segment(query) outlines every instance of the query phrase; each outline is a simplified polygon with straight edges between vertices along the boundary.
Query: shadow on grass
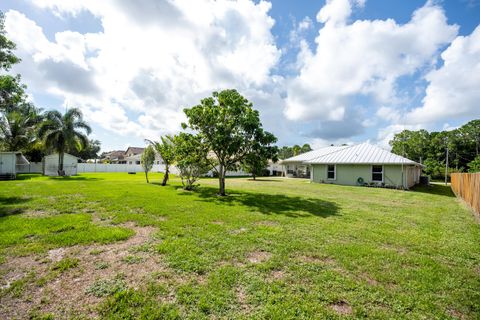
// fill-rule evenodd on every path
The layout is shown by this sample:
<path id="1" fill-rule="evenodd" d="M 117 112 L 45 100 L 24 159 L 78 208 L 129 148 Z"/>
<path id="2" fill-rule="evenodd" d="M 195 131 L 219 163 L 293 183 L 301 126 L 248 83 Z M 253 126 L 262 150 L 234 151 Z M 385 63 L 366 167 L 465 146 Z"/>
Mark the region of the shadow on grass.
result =
<path id="1" fill-rule="evenodd" d="M 447 186 L 439 184 L 432 184 L 428 186 L 426 186 L 418 185 L 411 189 L 409 190 L 415 192 L 425 193 L 450 197 L 455 197 L 455 195 L 451 189 L 450 185 Z"/>
<path id="2" fill-rule="evenodd" d="M 251 178 L 247 179 L 247 181 L 256 182 L 280 182 L 280 180 L 270 179 L 259 178 L 253 179 L 254 178 Z"/>
<path id="3" fill-rule="evenodd" d="M 9 216 L 14 215 L 21 214 L 24 210 L 23 208 L 15 207 L 10 207 L 30 201 L 30 199 L 29 198 L 25 198 L 13 196 L 14 197 L 8 197 L 0 196 L 0 218 Z"/>
<path id="4" fill-rule="evenodd" d="M 40 174 L 22 173 L 21 174 L 17 174 L 16 179 L 17 180 L 29 180 L 42 177 L 42 175 Z"/>
<path id="5" fill-rule="evenodd" d="M 62 181 L 94 181 L 105 180 L 104 178 L 90 177 L 80 176 L 76 175 L 78 176 L 52 176 L 48 177 L 49 180 Z"/>
<path id="6" fill-rule="evenodd" d="M 88 177 L 79 175 L 71 176 L 44 176 L 41 174 L 18 174 L 16 180 L 30 180 L 38 178 L 47 178 L 48 180 L 63 181 L 94 181 L 105 180 L 104 178 L 92 177 Z"/>
<path id="7" fill-rule="evenodd" d="M 221 197 L 217 195 L 218 189 L 209 187 L 202 186 L 194 191 L 180 193 L 180 195 L 191 196 L 198 196 L 200 201 L 209 202 L 221 205 L 235 206 L 239 205 L 248 207 L 253 211 L 258 211 L 264 214 L 272 215 L 276 214 L 294 218 L 302 217 L 315 216 L 324 218 L 338 214 L 338 206 L 336 203 L 319 199 L 293 196 L 288 196 L 280 194 L 254 193 L 230 190 L 227 196 Z"/>

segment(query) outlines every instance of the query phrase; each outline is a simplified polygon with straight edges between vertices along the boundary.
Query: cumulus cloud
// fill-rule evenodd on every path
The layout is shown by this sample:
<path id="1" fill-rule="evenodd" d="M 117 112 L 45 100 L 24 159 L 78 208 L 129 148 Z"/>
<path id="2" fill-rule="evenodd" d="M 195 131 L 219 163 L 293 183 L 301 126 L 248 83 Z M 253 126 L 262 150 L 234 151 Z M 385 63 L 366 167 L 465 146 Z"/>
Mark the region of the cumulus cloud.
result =
<path id="1" fill-rule="evenodd" d="M 316 48 L 312 51 L 304 45 L 298 56 L 297 64 L 299 68 L 298 76 L 291 79 L 287 87 L 287 94 L 285 114 L 291 120 L 342 121 L 350 111 L 357 96 L 371 97 L 374 104 L 385 105 L 397 102 L 396 82 L 400 77 L 411 75 L 419 70 L 432 64 L 441 47 L 453 40 L 458 32 L 458 26 L 449 25 L 442 9 L 438 6 L 428 3 L 414 12 L 410 21 L 402 25 L 391 19 L 383 20 L 359 20 L 350 23 L 348 20 L 354 7 L 362 6 L 364 2 L 341 0 L 331 0 L 318 13 L 317 20 L 323 24 L 315 40 Z"/>
<path id="2" fill-rule="evenodd" d="M 33 91 L 46 91 L 62 98 L 70 105 L 79 106 L 90 120 L 107 129 L 123 135 L 133 134 L 141 138 L 158 138 L 158 134 L 171 133 L 179 129 L 179 125 L 183 118 L 183 108 L 198 103 L 200 99 L 216 90 L 233 87 L 243 90 L 261 90 L 273 81 L 271 71 L 280 57 L 280 51 L 276 46 L 271 31 L 275 21 L 267 14 L 272 4 L 263 1 L 257 2 L 246 0 L 230 1 L 142 0 L 138 2 L 108 0 L 104 1 L 32 0 L 36 6 L 54 12 L 57 16 L 67 19 L 74 19 L 81 11 L 87 11 L 100 20 L 103 28 L 100 32 L 83 34 L 69 31 L 56 33 L 54 41 L 49 41 L 40 26 L 21 13 L 11 10 L 6 14 L 6 29 L 13 41 L 17 42 L 18 52 L 23 62 L 17 71 L 23 73 Z"/>
<path id="3" fill-rule="evenodd" d="M 410 123 L 428 123 L 455 118 L 469 117 L 468 118 L 480 117 L 480 25 L 468 36 L 458 36 L 451 44 L 441 55 L 443 62 L 442 66 L 428 73 L 425 78 L 428 82 L 428 84 L 422 106 L 415 109 L 406 116 L 406 121 Z"/>

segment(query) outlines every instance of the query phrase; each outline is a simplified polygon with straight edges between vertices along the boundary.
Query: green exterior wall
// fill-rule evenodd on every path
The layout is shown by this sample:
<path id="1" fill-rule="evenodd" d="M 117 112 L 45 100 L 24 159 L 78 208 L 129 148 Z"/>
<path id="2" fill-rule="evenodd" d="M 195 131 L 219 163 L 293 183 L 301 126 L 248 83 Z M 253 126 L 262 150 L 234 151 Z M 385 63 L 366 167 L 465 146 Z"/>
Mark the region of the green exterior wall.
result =
<path id="1" fill-rule="evenodd" d="M 336 165 L 336 180 L 327 180 L 327 165 L 321 164 L 313 164 L 312 169 L 313 177 L 311 177 L 313 182 L 347 185 L 357 185 L 357 178 L 362 177 L 365 183 L 373 182 L 371 180 L 372 176 L 371 165 L 360 165 L 340 164 Z M 402 186 L 402 169 L 401 165 L 383 165 L 384 181 L 385 185 L 392 186 Z M 404 167 L 404 175 L 407 172 L 406 167 Z"/>

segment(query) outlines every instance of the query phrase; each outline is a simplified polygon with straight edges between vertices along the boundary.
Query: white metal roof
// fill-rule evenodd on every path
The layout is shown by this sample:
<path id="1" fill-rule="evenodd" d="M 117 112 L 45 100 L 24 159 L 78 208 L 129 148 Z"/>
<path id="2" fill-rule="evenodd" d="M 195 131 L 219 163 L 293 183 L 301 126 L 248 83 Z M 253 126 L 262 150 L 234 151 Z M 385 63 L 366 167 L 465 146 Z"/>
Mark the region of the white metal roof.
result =
<path id="1" fill-rule="evenodd" d="M 366 143 L 352 146 L 324 155 L 304 161 L 307 163 L 328 164 L 402 164 L 419 165 L 418 163 L 398 155 L 392 153 L 377 146 Z"/>
<path id="2" fill-rule="evenodd" d="M 292 162 L 303 162 L 317 158 L 343 149 L 348 148 L 348 146 L 327 146 L 329 147 L 324 147 L 319 149 L 307 152 L 293 157 L 282 160 L 281 163 Z"/>

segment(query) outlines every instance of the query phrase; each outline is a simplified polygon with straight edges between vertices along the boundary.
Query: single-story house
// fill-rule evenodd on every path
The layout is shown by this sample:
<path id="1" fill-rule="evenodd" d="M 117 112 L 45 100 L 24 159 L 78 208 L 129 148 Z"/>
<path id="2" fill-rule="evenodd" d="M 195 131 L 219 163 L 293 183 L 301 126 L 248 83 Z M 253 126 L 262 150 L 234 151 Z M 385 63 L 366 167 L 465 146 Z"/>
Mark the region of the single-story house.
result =
<path id="1" fill-rule="evenodd" d="M 279 162 L 281 161 L 274 162 L 270 159 L 268 162 L 267 170 L 269 171 L 269 175 L 274 176 L 280 176 L 283 174 L 284 166 Z"/>
<path id="2" fill-rule="evenodd" d="M 422 165 L 418 163 L 368 143 L 365 143 L 357 145 L 351 146 L 305 161 L 306 164 L 310 165 L 312 174 L 310 178 L 312 182 L 329 183 L 345 185 L 369 185 L 391 187 L 407 189 L 419 183 L 421 174 Z"/>
<path id="3" fill-rule="evenodd" d="M 25 158 L 21 152 L 17 151 L 13 151 L 11 152 L 0 152 L 0 180 L 16 179 L 16 175 L 19 171 L 21 172 L 23 166 L 29 165 L 29 161 Z"/>
<path id="4" fill-rule="evenodd" d="M 289 158 L 280 161 L 280 164 L 283 165 L 284 174 L 283 175 L 287 177 L 293 177 L 310 178 L 310 169 L 311 167 L 306 161 L 317 158 L 324 155 L 341 150 L 348 146 L 329 146 L 315 150 L 314 150 Z"/>
<path id="5" fill-rule="evenodd" d="M 54 153 L 43 158 L 43 175 L 50 176 L 59 176 L 59 169 L 58 165 L 59 159 L 59 153 Z M 76 157 L 67 153 L 64 153 L 64 157 L 63 170 L 65 171 L 65 175 L 69 176 L 77 174 L 77 170 L 78 162 L 79 158 Z"/>

